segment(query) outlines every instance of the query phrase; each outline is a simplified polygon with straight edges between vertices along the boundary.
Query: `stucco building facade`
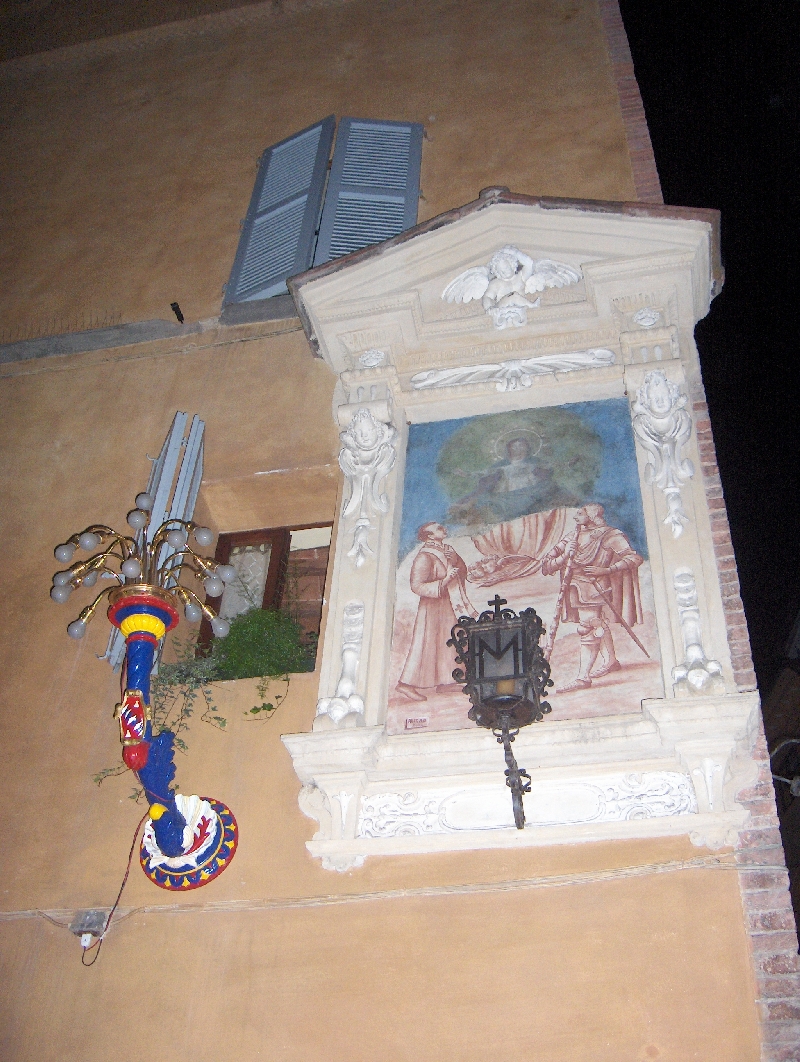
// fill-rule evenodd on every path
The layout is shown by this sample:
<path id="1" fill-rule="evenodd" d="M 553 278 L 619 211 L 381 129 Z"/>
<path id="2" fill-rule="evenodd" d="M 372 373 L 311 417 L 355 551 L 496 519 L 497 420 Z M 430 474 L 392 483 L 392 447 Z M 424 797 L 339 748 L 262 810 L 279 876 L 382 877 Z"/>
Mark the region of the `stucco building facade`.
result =
<path id="1" fill-rule="evenodd" d="M 5 598 L 2 730 L 7 841 L 2 882 L 3 1057 L 18 1059 L 341 1059 L 789 1060 L 799 1051 L 797 944 L 752 665 L 692 329 L 722 286 L 718 214 L 664 206 L 618 8 L 610 1 L 416 5 L 349 3 L 252 4 L 9 59 L 0 69 L 5 104 L 2 353 Z M 291 676 L 288 695 L 270 720 L 252 721 L 254 679 L 217 684 L 213 697 L 229 723 L 224 732 L 193 720 L 189 754 L 177 763 L 182 792 L 217 794 L 235 811 L 241 837 L 234 862 L 215 882 L 184 894 L 158 890 L 135 865 L 96 966 L 83 970 L 79 940 L 66 929 L 80 910 L 111 908 L 141 808 L 130 800 L 131 777 L 92 778 L 120 756 L 113 708 L 120 678 L 102 659 L 109 629 L 100 615 L 76 643 L 48 594 L 52 547 L 94 519 L 121 525 L 178 409 L 205 421 L 204 472 L 194 518 L 220 533 L 334 525 L 316 671 Z M 552 715 L 519 735 L 516 753 L 534 778 L 522 832 L 508 822 L 501 752 L 493 738 L 457 716 L 460 694 L 423 689 L 412 712 L 395 691 L 418 601 L 403 580 L 419 546 L 404 547 L 407 526 L 449 519 L 450 539 L 471 564 L 466 593 L 479 610 L 496 591 L 558 615 L 558 575 L 541 575 L 585 505 L 598 503 L 638 559 L 642 606 L 628 632 L 599 607 L 554 629 Z M 330 116 L 397 123 L 421 128 L 417 224 L 381 244 L 298 271 L 285 295 L 224 299 L 262 152 Z M 558 501 L 500 510 L 496 485 L 512 438 L 526 440 L 528 460 L 563 489 Z M 566 281 L 513 299 L 488 287 L 495 253 L 511 246 L 518 270 L 558 264 Z M 430 436 L 446 500 L 415 510 L 413 471 Z M 368 420 L 386 447 L 379 477 L 351 425 Z M 480 548 L 501 524 L 529 536 L 502 554 Z M 476 446 L 473 465 L 447 465 L 444 441 Z M 478 298 L 453 285 L 468 273 L 486 278 Z M 486 562 L 514 569 L 514 580 L 488 580 Z M 339 452 L 349 447 L 363 470 L 364 486 Z M 594 637 L 600 664 L 579 670 Z M 596 462 L 583 478 L 574 472 L 584 451 Z M 559 511 L 546 538 L 537 517 Z"/>

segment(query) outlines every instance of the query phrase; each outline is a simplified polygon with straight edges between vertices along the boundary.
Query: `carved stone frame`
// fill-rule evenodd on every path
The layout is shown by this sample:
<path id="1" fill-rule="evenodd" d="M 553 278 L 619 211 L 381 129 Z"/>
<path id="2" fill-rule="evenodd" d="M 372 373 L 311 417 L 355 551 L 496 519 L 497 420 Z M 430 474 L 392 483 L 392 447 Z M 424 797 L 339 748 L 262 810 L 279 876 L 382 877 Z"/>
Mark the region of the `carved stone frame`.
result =
<path id="1" fill-rule="evenodd" d="M 555 844 L 623 837 L 687 834 L 694 843 L 714 847 L 732 843 L 748 817 L 735 796 L 757 773 L 751 754 L 757 729 L 758 695 L 737 692 L 733 678 L 709 515 L 687 395 L 699 385 L 699 363 L 691 331 L 707 310 L 714 252 L 712 227 L 704 217 L 636 218 L 609 208 L 601 218 L 564 206 L 562 216 L 516 196 L 513 206 L 454 217 L 452 224 L 361 253 L 344 266 L 313 271 L 291 285 L 311 338 L 338 377 L 333 410 L 342 433 L 345 482 L 337 520 L 317 715 L 312 733 L 283 736 L 303 786 L 299 805 L 320 827 L 307 848 L 332 870 L 358 867 L 368 855 Z M 514 829 L 496 742 L 477 729 L 389 735 L 384 730 L 407 424 L 625 396 L 631 405 L 666 695 L 627 715 L 547 722 L 519 733 L 515 750 L 533 778 L 526 830 Z M 442 311 L 435 300 L 450 278 L 506 244 L 547 248 L 548 256 L 580 265 L 583 279 L 568 296 L 544 300 L 512 336 L 491 334 L 492 322 L 462 306 Z M 458 365 L 479 366 L 485 379 L 453 385 Z M 544 374 L 536 360 L 556 357 L 562 368 Z"/>

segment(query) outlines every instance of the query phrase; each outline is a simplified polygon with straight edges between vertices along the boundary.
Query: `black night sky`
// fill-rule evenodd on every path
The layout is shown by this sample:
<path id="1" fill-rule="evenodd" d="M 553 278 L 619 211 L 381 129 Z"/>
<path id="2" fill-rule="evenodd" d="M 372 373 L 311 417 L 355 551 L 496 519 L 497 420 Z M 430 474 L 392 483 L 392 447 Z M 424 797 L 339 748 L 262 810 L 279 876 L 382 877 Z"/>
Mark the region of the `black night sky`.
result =
<path id="1" fill-rule="evenodd" d="M 785 643 L 800 605 L 798 562 L 798 380 L 797 242 L 798 130 L 797 38 L 791 26 L 793 5 L 777 0 L 737 6 L 730 3 L 620 0 L 666 204 L 718 208 L 722 215 L 722 249 L 726 284 L 696 334 L 761 694 L 767 693 L 779 671 Z"/>

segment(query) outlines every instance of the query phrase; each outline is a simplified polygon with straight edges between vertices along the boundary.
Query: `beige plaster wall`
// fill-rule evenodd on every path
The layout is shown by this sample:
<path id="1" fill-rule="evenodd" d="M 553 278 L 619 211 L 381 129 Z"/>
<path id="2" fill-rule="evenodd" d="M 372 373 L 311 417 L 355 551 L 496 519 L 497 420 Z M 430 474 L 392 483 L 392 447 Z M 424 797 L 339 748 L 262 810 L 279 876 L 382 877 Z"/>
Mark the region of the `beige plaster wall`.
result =
<path id="1" fill-rule="evenodd" d="M 0 737 L 5 834 L 0 895 L 0 1057 L 11 1060 L 298 1059 L 458 1062 L 540 1056 L 551 1062 L 702 1059 L 706 1062 L 756 1062 L 757 1028 L 739 891 L 733 869 L 640 869 L 705 856 L 683 839 L 376 859 L 342 876 L 324 870 L 304 849 L 316 826 L 297 807 L 299 784 L 279 735 L 310 730 L 317 692 L 315 675 L 293 676 L 288 697 L 271 721 L 248 722 L 253 683 L 221 684 L 214 696 L 229 725 L 223 734 L 195 719 L 177 772 L 180 787 L 225 799 L 237 814 L 242 840 L 231 868 L 208 888 L 181 897 L 155 889 L 134 865 L 121 913 L 93 970 L 81 969 L 79 943 L 62 927 L 74 909 L 110 905 L 118 889 L 133 831 L 142 814 L 125 776 L 94 786 L 91 775 L 119 761 L 118 726 L 111 717 L 119 680 L 101 660 L 109 626 L 99 616 L 79 644 L 64 634 L 78 607 L 54 605 L 48 597 L 54 544 L 95 518 L 120 525 L 178 408 L 207 421 L 205 475 L 198 513 L 219 530 L 324 521 L 333 516 L 340 480 L 331 405 L 333 379 L 293 322 L 202 332 L 175 340 L 4 366 L 0 375 L 0 552 L 4 566 L 4 635 L 0 649 Z M 513 0 L 503 5 L 435 0 L 427 4 L 354 1 L 303 12 L 288 10 L 256 31 L 146 37 L 131 49 L 103 47 L 40 63 L 29 76 L 1 69 L 0 169 L 6 193 L 0 244 L 5 338 L 78 326 L 89 318 L 132 320 L 166 317 L 175 298 L 189 320 L 215 316 L 262 148 L 329 112 L 421 121 L 425 129 L 420 220 L 465 202 L 491 183 L 534 194 L 632 200 L 634 189 L 614 82 L 595 4 L 570 0 Z M 576 879 L 557 887 L 542 881 L 556 874 Z"/>
<path id="2" fill-rule="evenodd" d="M 143 809 L 130 800 L 130 777 L 109 778 L 98 790 L 90 776 L 119 760 L 118 726 L 111 717 L 119 680 L 95 655 L 104 650 L 108 625 L 98 616 L 84 642 L 70 642 L 64 629 L 78 605 L 56 606 L 48 598 L 52 546 L 94 517 L 120 524 L 177 407 L 206 419 L 206 478 L 200 511 L 213 511 L 219 529 L 246 528 L 257 515 L 282 524 L 330 518 L 335 504 L 337 439 L 330 414 L 332 378 L 297 331 L 261 337 L 252 326 L 156 344 L 6 366 L 0 379 L 3 515 L 0 550 L 7 567 L 1 664 L 4 834 L 0 907 L 0 1056 L 8 1060 L 95 1059 L 137 1062 L 145 1053 L 163 1059 L 403 1059 L 439 1062 L 516 1058 L 535 1050 L 550 1062 L 703 1058 L 707 1062 L 756 1062 L 758 1038 L 741 904 L 734 868 L 688 868 L 657 874 L 648 865 L 684 863 L 704 855 L 683 839 L 375 859 L 346 875 L 327 872 L 304 849 L 315 828 L 296 803 L 300 785 L 279 735 L 310 730 L 317 692 L 315 675 L 293 676 L 288 698 L 269 722 L 247 721 L 255 690 L 250 682 L 219 684 L 214 696 L 229 725 L 224 734 L 195 719 L 177 768 L 181 789 L 220 797 L 234 809 L 242 837 L 232 866 L 212 885 L 187 896 L 159 891 L 134 866 L 122 902 L 123 920 L 113 929 L 93 970 L 81 968 L 79 942 L 62 927 L 75 909 L 110 906 L 121 880 L 130 841 Z M 261 488 L 262 472 L 283 469 L 274 492 Z M 556 887 L 536 887 L 556 874 L 576 879 Z"/>
<path id="3" fill-rule="evenodd" d="M 422 122 L 425 126 L 419 220 L 472 200 L 483 186 L 502 184 L 524 193 L 615 200 L 636 198 L 615 80 L 595 0 L 511 0 L 499 6 L 473 0 L 432 0 L 428 3 L 355 0 L 282 15 L 211 32 L 151 30 L 126 49 L 124 37 L 64 53 L 0 66 L 0 174 L 5 204 L 0 225 L 0 341 L 88 327 L 90 323 L 171 318 L 170 302 L 178 300 L 188 321 L 217 315 L 255 176 L 255 163 L 264 148 L 329 113 Z"/>
<path id="4" fill-rule="evenodd" d="M 738 899 L 734 872 L 689 872 L 672 876 L 558 889 L 382 899 L 298 908 L 133 912 L 108 939 L 94 969 L 81 969 L 74 939 L 43 919 L 0 923 L 0 965 L 7 1011 L 0 1047 L 4 1058 L 20 1061 L 138 1062 L 142 1059 L 247 1060 L 361 1062 L 384 1059 L 435 1062 L 500 1062 L 507 1059 L 539 1058 L 554 1062 L 604 1062 L 702 1059 L 706 1062 L 757 1062 L 759 1050 L 743 954 L 744 932 L 736 918 Z"/>

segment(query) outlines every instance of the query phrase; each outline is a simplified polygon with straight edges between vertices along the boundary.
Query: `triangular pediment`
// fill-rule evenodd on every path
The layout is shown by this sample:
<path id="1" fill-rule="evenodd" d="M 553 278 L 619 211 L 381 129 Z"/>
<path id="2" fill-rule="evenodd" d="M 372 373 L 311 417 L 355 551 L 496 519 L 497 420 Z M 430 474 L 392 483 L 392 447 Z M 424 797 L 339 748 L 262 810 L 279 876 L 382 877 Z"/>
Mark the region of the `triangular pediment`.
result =
<path id="1" fill-rule="evenodd" d="M 312 345 L 337 374 L 352 368 L 371 351 L 381 351 L 401 375 L 461 361 L 464 347 L 475 348 L 480 358 L 497 343 L 501 352 L 534 348 L 547 336 L 550 348 L 562 336 L 567 347 L 577 345 L 584 332 L 589 346 L 598 345 L 598 337 L 621 331 L 620 300 L 641 295 L 642 307 L 658 302 L 662 323 L 693 325 L 705 312 L 723 277 L 718 263 L 717 213 L 638 204 L 613 204 L 528 198 L 493 188 L 471 204 L 423 224 L 394 239 L 300 275 L 289 282 Z M 504 266 L 497 252 L 510 247 Z"/>

